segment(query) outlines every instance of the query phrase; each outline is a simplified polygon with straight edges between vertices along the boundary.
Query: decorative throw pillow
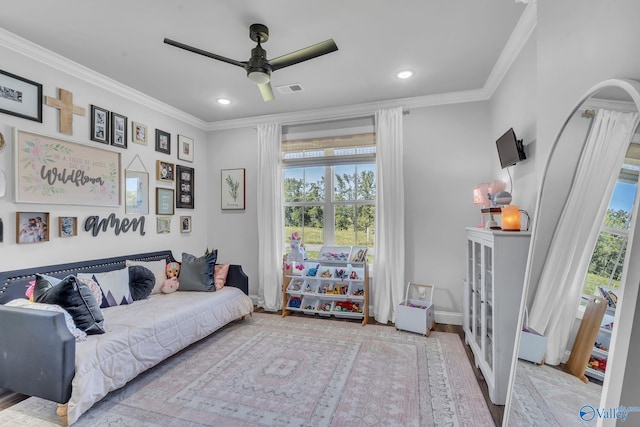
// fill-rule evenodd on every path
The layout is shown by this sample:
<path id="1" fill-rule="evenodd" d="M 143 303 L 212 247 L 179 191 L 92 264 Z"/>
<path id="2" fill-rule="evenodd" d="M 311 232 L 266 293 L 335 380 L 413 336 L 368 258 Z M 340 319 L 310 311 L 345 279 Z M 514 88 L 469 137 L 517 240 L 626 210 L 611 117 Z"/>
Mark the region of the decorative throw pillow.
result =
<path id="1" fill-rule="evenodd" d="M 91 274 L 78 273 L 76 277 L 86 285 L 87 285 L 93 294 L 99 307 L 100 305 L 101 307 L 103 298 L 102 291 L 100 287 Z"/>
<path id="2" fill-rule="evenodd" d="M 226 282 L 227 277 L 229 268 L 229 264 L 216 264 L 214 271 L 214 282 L 217 291 L 223 288 Z"/>
<path id="3" fill-rule="evenodd" d="M 152 261 L 146 261 L 126 260 L 125 264 L 127 267 L 135 265 L 140 265 L 145 267 L 152 271 L 155 277 L 155 284 L 152 290 L 151 294 L 156 294 L 161 293 L 161 289 L 164 282 L 166 278 L 165 268 L 167 263 L 166 260 Z"/>
<path id="4" fill-rule="evenodd" d="M 139 265 L 136 265 L 128 267 L 129 273 L 129 287 L 132 298 L 135 301 L 148 298 L 154 287 L 156 279 L 152 271 L 145 267 Z"/>
<path id="5" fill-rule="evenodd" d="M 180 285 L 178 290 L 182 291 L 216 291 L 214 280 L 214 269 L 217 258 L 217 249 L 209 254 L 199 257 L 186 253 L 182 253 L 182 260 L 179 281 Z"/>
<path id="6" fill-rule="evenodd" d="M 128 267 L 122 269 L 105 272 L 87 273 L 92 275 L 93 280 L 95 280 L 101 288 L 103 297 L 100 308 L 106 308 L 118 305 L 124 305 L 133 303 L 133 299 L 129 287 L 129 272 Z"/>
<path id="7" fill-rule="evenodd" d="M 36 284 L 34 290 L 34 300 L 39 303 L 54 304 L 59 305 L 70 314 L 77 328 L 84 331 L 88 334 L 101 334 L 105 332 L 104 325 L 104 317 L 90 289 L 73 275 L 69 275 L 63 279 L 36 274 Z"/>
<path id="8" fill-rule="evenodd" d="M 75 338 L 75 342 L 85 341 L 87 336 L 85 332 L 77 328 L 71 316 L 68 312 L 58 305 L 52 304 L 35 303 L 25 299 L 20 298 L 7 302 L 5 306 L 19 307 L 20 308 L 34 309 L 46 311 L 51 311 L 63 313 L 66 325 L 70 332 Z"/>

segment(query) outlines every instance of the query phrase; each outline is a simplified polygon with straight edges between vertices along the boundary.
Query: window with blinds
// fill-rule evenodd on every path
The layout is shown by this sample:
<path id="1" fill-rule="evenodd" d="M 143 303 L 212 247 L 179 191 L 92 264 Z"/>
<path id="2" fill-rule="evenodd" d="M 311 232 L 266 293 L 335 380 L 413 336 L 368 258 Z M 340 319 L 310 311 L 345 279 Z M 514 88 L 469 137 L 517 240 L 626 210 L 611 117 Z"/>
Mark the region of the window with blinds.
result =
<path id="1" fill-rule="evenodd" d="M 289 247 L 289 236 L 296 231 L 301 234 L 309 258 L 314 259 L 322 245 L 349 246 L 369 246 L 369 263 L 373 259 L 376 182 L 376 149 L 372 117 L 347 121 L 305 125 L 301 127 L 287 128 L 283 127 L 282 158 L 284 182 L 284 198 L 285 250 Z"/>

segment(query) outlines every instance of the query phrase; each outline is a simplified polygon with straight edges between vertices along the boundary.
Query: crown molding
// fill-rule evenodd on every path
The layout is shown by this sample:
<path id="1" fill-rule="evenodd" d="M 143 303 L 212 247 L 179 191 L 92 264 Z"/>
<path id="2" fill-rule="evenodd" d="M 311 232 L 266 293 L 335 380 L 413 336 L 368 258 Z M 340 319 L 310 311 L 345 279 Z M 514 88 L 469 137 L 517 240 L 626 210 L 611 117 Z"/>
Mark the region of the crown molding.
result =
<path id="1" fill-rule="evenodd" d="M 490 99 L 497 89 L 515 60 L 534 31 L 537 24 L 537 6 L 535 2 L 527 4 L 527 5 L 494 66 L 483 88 L 487 93 Z"/>
<path id="2" fill-rule="evenodd" d="M 129 100 L 186 123 L 202 130 L 206 130 L 207 126 L 206 122 L 123 84 L 62 56 L 6 30 L 0 28 L 0 45 L 46 65 Z"/>
<path id="3" fill-rule="evenodd" d="M 249 117 L 222 121 L 206 122 L 198 118 L 107 77 L 10 32 L 0 28 L 0 45 L 105 90 L 205 131 L 213 131 L 255 126 L 262 123 L 278 122 L 288 124 L 330 118 L 351 117 L 373 113 L 379 109 L 392 108 L 400 106 L 406 110 L 410 109 L 470 102 L 485 101 L 490 99 L 534 30 L 537 22 L 537 10 L 535 2 L 527 5 L 485 83 L 483 87 L 478 89 L 367 103 L 278 114 Z"/>

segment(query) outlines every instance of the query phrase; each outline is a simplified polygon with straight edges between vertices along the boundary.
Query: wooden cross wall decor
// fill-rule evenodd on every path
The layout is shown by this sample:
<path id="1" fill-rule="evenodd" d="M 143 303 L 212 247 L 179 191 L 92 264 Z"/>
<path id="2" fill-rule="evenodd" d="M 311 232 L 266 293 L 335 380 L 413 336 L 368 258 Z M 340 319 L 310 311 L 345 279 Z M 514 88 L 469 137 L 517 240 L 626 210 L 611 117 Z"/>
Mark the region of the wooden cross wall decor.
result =
<path id="1" fill-rule="evenodd" d="M 59 87 L 58 92 L 59 99 L 54 98 L 47 96 L 45 98 L 46 105 L 59 109 L 59 132 L 64 134 L 71 135 L 73 134 L 73 114 L 84 116 L 85 114 L 85 109 L 81 107 L 73 105 L 73 97 L 72 93 Z"/>

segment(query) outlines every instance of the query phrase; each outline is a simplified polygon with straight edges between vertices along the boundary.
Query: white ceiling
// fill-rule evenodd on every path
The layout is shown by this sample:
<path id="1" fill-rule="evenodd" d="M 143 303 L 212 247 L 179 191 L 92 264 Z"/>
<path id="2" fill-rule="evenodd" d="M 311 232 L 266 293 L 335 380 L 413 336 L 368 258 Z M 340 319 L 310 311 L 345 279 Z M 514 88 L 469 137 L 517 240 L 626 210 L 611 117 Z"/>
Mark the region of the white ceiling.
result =
<path id="1" fill-rule="evenodd" d="M 269 0 L 117 0 L 101 1 L 73 0 L 21 0 L 5 5 L 0 13 L 0 27 L 151 97 L 207 122 L 216 122 L 228 120 L 479 89 L 483 87 L 526 6 L 511 0 Z M 247 60 L 255 43 L 249 39 L 249 25 L 261 22 L 269 27 L 270 39 L 263 45 L 270 59 L 331 38 L 335 40 L 339 51 L 273 72 L 272 79 L 276 99 L 268 103 L 263 102 L 257 87 L 247 79 L 243 69 L 164 44 L 165 37 L 240 61 Z M 300 83 L 305 91 L 281 95 L 276 86 Z M 395 72 L 411 68 L 416 76 L 406 81 L 395 78 Z M 225 107 L 216 103 L 218 97 L 228 97 L 233 103 Z M 21 73 L 7 64 L 2 64 L 1 69 Z"/>

